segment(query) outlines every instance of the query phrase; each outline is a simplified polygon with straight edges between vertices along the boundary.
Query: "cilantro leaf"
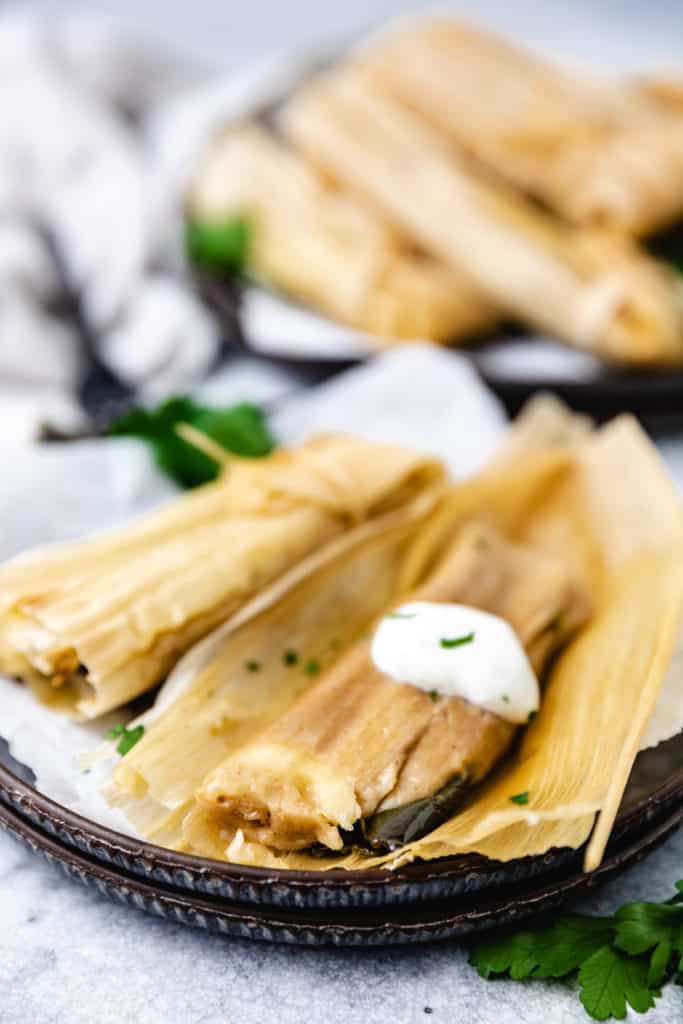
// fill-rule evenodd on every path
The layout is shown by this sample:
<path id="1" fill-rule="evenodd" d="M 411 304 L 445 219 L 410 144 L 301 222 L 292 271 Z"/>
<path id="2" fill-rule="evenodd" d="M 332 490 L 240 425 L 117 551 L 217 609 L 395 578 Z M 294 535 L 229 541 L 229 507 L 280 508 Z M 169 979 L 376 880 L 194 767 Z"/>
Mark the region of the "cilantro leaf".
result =
<path id="1" fill-rule="evenodd" d="M 480 942 L 473 947 L 468 963 L 476 968 L 481 977 L 488 979 L 493 975 L 507 973 L 516 980 L 530 977 L 538 966 L 538 943 L 542 933 L 534 933 L 530 931 L 521 931 L 513 934 Z"/>
<path id="2" fill-rule="evenodd" d="M 469 962 L 484 979 L 506 973 L 513 979 L 578 977 L 580 1001 L 594 1020 L 623 1019 L 629 1007 L 642 1014 L 654 1007 L 662 984 L 668 979 L 683 985 L 683 881 L 676 883 L 677 895 L 665 903 L 636 902 L 624 905 L 612 917 L 602 918 L 572 914 L 562 915 L 551 924 L 481 941 L 472 948 Z"/>
<path id="3" fill-rule="evenodd" d="M 200 270 L 212 273 L 238 274 L 245 269 L 249 251 L 251 231 L 249 223 L 243 217 L 234 217 L 219 223 L 191 221 L 185 225 L 185 249 L 188 261 Z"/>
<path id="4" fill-rule="evenodd" d="M 673 946 L 683 945 L 683 907 L 678 905 L 644 902 L 634 902 L 625 905 L 615 913 L 616 933 L 615 946 L 632 955 L 638 955 L 646 952 L 666 940 Z"/>
<path id="5" fill-rule="evenodd" d="M 655 948 L 651 956 L 648 971 L 648 986 L 653 989 L 658 988 L 663 984 L 666 979 L 671 958 L 672 952 L 672 948 L 671 943 L 667 940 L 662 940 Z"/>
<path id="6" fill-rule="evenodd" d="M 262 410 L 245 402 L 224 408 L 204 407 L 185 395 L 168 399 L 156 409 L 137 408 L 114 422 L 107 432 L 112 436 L 133 436 L 143 439 L 152 447 L 158 467 L 182 486 L 188 488 L 197 486 L 216 478 L 221 468 L 215 460 L 176 434 L 176 425 L 187 422 L 228 451 L 244 457 L 260 457 L 268 454 L 276 444 L 270 433 Z"/>
<path id="7" fill-rule="evenodd" d="M 533 932 L 527 930 L 480 943 L 474 948 L 469 963 L 476 967 L 482 977 L 508 972 L 512 978 L 519 979 L 528 977 L 557 978 L 563 977 L 577 969 L 584 961 L 609 941 L 612 931 L 611 919 L 585 917 L 578 915 L 564 915 L 552 925 Z"/>
<path id="8" fill-rule="evenodd" d="M 127 728 L 124 724 L 119 724 L 108 731 L 105 735 L 105 739 L 119 739 L 116 749 L 121 756 L 124 756 L 137 744 L 144 734 L 145 730 L 145 726 L 141 724 L 131 729 Z"/>
<path id="9" fill-rule="evenodd" d="M 609 945 L 604 945 L 581 965 L 578 976 L 581 1002 L 589 1015 L 595 1020 L 604 1021 L 611 1017 L 624 1019 L 629 1004 L 636 1012 L 644 1013 L 655 1005 L 654 994 L 648 987 L 648 969 L 645 961 L 628 957 Z"/>
<path id="10" fill-rule="evenodd" d="M 509 797 L 509 801 L 517 805 L 524 805 L 528 804 L 529 798 L 529 791 L 525 791 L 518 794 L 512 795 Z"/>

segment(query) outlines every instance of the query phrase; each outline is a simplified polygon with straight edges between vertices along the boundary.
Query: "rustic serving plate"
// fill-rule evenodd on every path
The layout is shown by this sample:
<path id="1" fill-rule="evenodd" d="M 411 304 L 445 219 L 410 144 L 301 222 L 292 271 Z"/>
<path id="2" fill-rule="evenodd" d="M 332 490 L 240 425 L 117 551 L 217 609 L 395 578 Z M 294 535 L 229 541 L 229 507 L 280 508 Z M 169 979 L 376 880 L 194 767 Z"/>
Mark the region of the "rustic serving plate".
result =
<path id="1" fill-rule="evenodd" d="M 284 907 L 258 903 L 251 905 L 217 896 L 193 893 L 162 883 L 154 876 L 145 881 L 117 865 L 106 866 L 94 856 L 88 856 L 41 830 L 7 805 L 0 805 L 0 824 L 19 841 L 58 866 L 71 877 L 111 899 L 176 922 L 233 937 L 302 945 L 371 946 L 414 943 L 461 937 L 495 927 L 502 927 L 554 909 L 568 899 L 583 894 L 644 857 L 678 828 L 683 816 L 683 801 L 679 800 L 675 807 L 648 824 L 636 838 L 611 843 L 601 868 L 589 875 L 575 869 L 559 877 L 537 880 L 529 877 L 524 884 L 448 898 L 422 899 L 396 906 Z"/>
<path id="2" fill-rule="evenodd" d="M 35 848 L 76 867 L 112 884 L 112 875 L 138 894 L 131 902 L 152 903 L 154 894 L 169 894 L 199 907 L 207 899 L 218 922 L 226 916 L 231 934 L 242 933 L 233 920 L 250 918 L 263 910 L 264 922 L 282 921 L 282 929 L 291 924 L 289 912 L 304 922 L 312 912 L 323 941 L 336 941 L 326 936 L 325 921 L 339 924 L 349 916 L 371 914 L 373 934 L 387 922 L 400 921 L 402 912 L 433 904 L 430 937 L 455 933 L 480 921 L 481 907 L 488 908 L 481 923 L 497 920 L 499 914 L 521 915 L 528 902 L 528 913 L 564 898 L 644 856 L 683 819 L 683 735 L 638 755 L 601 871 L 587 876 L 581 870 L 582 850 L 554 849 L 543 855 L 500 864 L 474 854 L 415 864 L 395 871 L 380 870 L 315 872 L 256 868 L 230 864 L 174 852 L 119 834 L 72 812 L 37 791 L 30 781 L 30 771 L 12 761 L 5 745 L 0 754 L 0 821 Z M 453 912 L 444 917 L 444 907 L 453 905 Z"/>

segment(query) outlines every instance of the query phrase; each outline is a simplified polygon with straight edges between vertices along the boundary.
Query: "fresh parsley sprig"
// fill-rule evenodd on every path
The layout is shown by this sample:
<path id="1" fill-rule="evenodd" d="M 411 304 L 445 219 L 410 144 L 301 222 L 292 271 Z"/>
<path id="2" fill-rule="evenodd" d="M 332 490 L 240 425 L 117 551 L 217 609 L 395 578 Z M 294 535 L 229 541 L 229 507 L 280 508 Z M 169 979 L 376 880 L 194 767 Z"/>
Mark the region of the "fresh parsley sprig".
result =
<path id="1" fill-rule="evenodd" d="M 683 985 L 683 880 L 676 884 L 677 896 L 665 903 L 635 902 L 624 905 L 611 917 L 592 917 L 576 914 L 562 915 L 551 924 L 481 941 L 472 948 L 469 961 L 486 980 L 498 975 L 506 975 L 515 980 L 542 978 L 577 978 L 580 999 L 588 1015 L 595 1020 L 624 1019 L 629 1006 L 640 1014 L 652 1009 L 664 983 L 673 980 Z"/>
<path id="2" fill-rule="evenodd" d="M 235 275 L 243 272 L 247 262 L 251 238 L 250 224 L 242 217 L 236 216 L 220 222 L 190 221 L 185 225 L 185 248 L 188 261 L 200 270 L 213 274 L 222 274 Z"/>
<path id="3" fill-rule="evenodd" d="M 183 487 L 192 488 L 214 479 L 220 471 L 219 463 L 177 433 L 178 424 L 187 424 L 206 436 L 228 452 L 246 457 L 259 457 L 269 454 L 275 446 L 263 411 L 255 405 L 244 402 L 220 409 L 204 406 L 186 396 L 175 396 L 154 409 L 136 408 L 111 424 L 108 433 L 113 436 L 131 436 L 140 438 L 152 447 L 158 467 Z"/>

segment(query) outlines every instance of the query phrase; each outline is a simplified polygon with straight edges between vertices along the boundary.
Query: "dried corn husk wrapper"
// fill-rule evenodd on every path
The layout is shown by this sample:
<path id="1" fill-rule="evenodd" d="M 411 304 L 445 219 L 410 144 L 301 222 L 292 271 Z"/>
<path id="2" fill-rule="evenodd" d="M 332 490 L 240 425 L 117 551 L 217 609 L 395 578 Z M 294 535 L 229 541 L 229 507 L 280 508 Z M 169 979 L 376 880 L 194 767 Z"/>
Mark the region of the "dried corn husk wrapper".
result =
<path id="1" fill-rule="evenodd" d="M 375 211 L 318 174 L 312 166 L 255 124 L 231 132 L 214 142 L 198 168 L 188 199 L 190 214 L 201 222 L 220 222 L 239 214 L 247 219 L 250 227 L 249 271 L 291 296 L 382 341 L 420 338 L 443 342 L 456 340 L 490 327 L 496 318 L 493 305 L 471 279 L 405 242 Z"/>
<path id="2" fill-rule="evenodd" d="M 179 826 L 207 772 L 275 720 L 353 643 L 405 585 L 406 571 L 415 572 L 420 566 L 406 559 L 411 543 L 441 498 L 439 490 L 424 492 L 404 507 L 356 527 L 318 551 L 242 609 L 239 614 L 191 651 L 176 667 L 152 710 L 138 720 L 146 726 L 143 738 L 120 762 L 106 791 L 109 802 L 122 808 L 141 833 L 158 842 L 181 844 Z"/>
<path id="3" fill-rule="evenodd" d="M 394 866 L 408 861 L 475 852 L 503 861 L 542 853 L 553 847 L 579 847 L 590 838 L 584 861 L 588 870 L 599 864 L 634 760 L 668 670 L 683 618 L 683 515 L 681 500 L 653 448 L 634 420 L 625 416 L 586 438 L 585 423 L 572 419 L 560 433 L 558 409 L 536 404 L 532 419 L 518 427 L 507 454 L 487 472 L 489 480 L 513 465 L 520 475 L 519 437 L 554 440 L 569 457 L 564 470 L 550 473 L 521 517 L 511 508 L 501 516 L 508 534 L 540 551 L 565 553 L 592 594 L 596 609 L 591 620 L 567 648 L 550 675 L 539 716 L 526 731 L 519 748 L 474 795 L 468 807 L 432 833 L 387 856 L 371 858 L 359 852 L 325 861 L 304 852 L 281 854 L 235 833 L 228 848 L 210 815 L 193 812 L 185 826 L 190 848 L 251 864 L 313 869 Z M 465 512 L 481 511 L 475 500 L 458 505 L 458 490 L 434 520 L 443 537 L 456 526 Z M 505 489 L 489 492 L 490 507 L 503 509 L 515 487 L 508 476 Z M 509 798 L 528 792 L 528 803 L 522 807 Z"/>
<path id="4" fill-rule="evenodd" d="M 456 488 L 457 502 L 437 487 L 416 497 L 414 501 L 331 542 L 254 601 L 186 656 L 168 680 L 153 711 L 141 719 L 146 729 L 144 737 L 120 762 L 107 789 L 108 800 L 122 808 L 141 834 L 162 844 L 187 849 L 181 825 L 205 774 L 285 712 L 292 702 L 317 681 L 305 671 L 310 656 L 321 670 L 335 662 L 363 628 L 431 570 L 437 558 L 443 532 L 454 528 L 454 520 L 465 522 L 485 509 L 491 510 L 491 523 L 501 528 L 522 524 L 553 480 L 566 473 L 569 461 L 564 451 L 539 448 L 534 452 L 515 453 L 495 470 L 482 473 Z M 288 666 L 281 659 L 286 648 L 299 652 L 298 666 Z M 259 671 L 250 672 L 248 662 L 258 662 Z M 214 834 L 211 849 L 221 846 Z"/>
<path id="5" fill-rule="evenodd" d="M 233 459 L 221 479 L 175 501 L 127 527 L 80 543 L 59 545 L 20 556 L 0 568 L 0 670 L 26 680 L 43 700 L 54 702 L 88 718 L 124 704 L 161 680 L 190 646 L 238 611 L 254 594 L 350 527 L 407 505 L 423 492 L 440 487 L 444 471 L 437 461 L 402 448 L 345 436 L 327 436 L 259 460 Z"/>
<path id="6" fill-rule="evenodd" d="M 680 364 L 683 360 L 683 282 L 673 270 L 646 255 L 632 240 L 605 230 L 572 228 L 499 182 L 490 180 L 432 126 L 382 89 L 375 75 L 361 66 L 346 66 L 303 87 L 285 106 L 279 118 L 283 132 L 317 164 L 375 204 L 405 234 L 457 272 L 469 275 L 502 310 L 578 347 L 614 361 L 638 364 Z"/>
<path id="7" fill-rule="evenodd" d="M 582 71 L 553 65 L 491 33 L 453 18 L 426 18 L 389 30 L 370 42 L 360 57 L 379 77 L 386 87 L 460 146 L 513 185 L 533 195 L 574 223 L 603 226 L 642 235 L 674 220 L 683 213 L 683 136 L 679 119 L 672 117 L 675 88 L 664 80 L 639 91 L 630 82 L 594 81 Z"/>

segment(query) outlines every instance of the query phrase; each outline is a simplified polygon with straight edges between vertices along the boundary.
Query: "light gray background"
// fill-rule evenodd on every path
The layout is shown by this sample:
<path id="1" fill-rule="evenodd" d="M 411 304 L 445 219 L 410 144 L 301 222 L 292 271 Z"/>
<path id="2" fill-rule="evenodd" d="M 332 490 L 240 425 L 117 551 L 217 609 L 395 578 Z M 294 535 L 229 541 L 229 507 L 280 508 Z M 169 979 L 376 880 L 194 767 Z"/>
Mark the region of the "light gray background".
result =
<path id="1" fill-rule="evenodd" d="M 152 919 L 113 904 L 80 887 L 0 834 L 0 1023 L 5 1024 L 126 1024 L 229 1024 L 288 1024 L 305 1020 L 306 1024 L 411 1024 L 418 1021 L 455 1024 L 565 1024 L 587 1020 L 574 994 L 563 984 L 483 983 L 466 964 L 466 953 L 454 944 L 389 951 L 314 951 L 229 941 Z M 227 67 L 293 45 L 312 46 L 332 36 L 345 36 L 417 6 L 388 0 L 345 0 L 338 4 L 301 0 L 243 0 L 239 3 L 171 0 L 93 0 L 86 10 L 116 16 L 218 66 Z M 449 5 L 564 55 L 626 68 L 683 64 L 683 4 L 678 0 L 562 0 L 509 3 L 481 0 Z M 683 835 L 677 836 L 643 864 L 584 903 L 580 909 L 601 912 L 631 898 L 665 898 L 683 872 Z M 670 988 L 647 1021 L 670 1024 L 683 1018 L 682 990 Z M 54 0 L 33 6 L 55 14 L 74 10 L 72 3 Z M 683 442 L 668 442 L 667 456 L 681 464 Z"/>

